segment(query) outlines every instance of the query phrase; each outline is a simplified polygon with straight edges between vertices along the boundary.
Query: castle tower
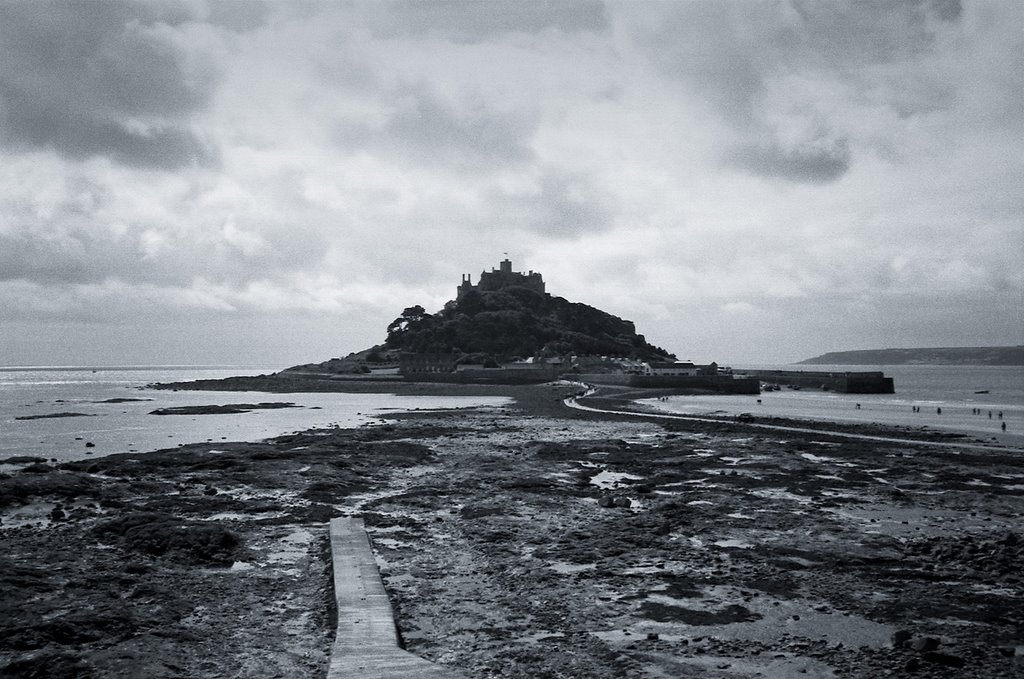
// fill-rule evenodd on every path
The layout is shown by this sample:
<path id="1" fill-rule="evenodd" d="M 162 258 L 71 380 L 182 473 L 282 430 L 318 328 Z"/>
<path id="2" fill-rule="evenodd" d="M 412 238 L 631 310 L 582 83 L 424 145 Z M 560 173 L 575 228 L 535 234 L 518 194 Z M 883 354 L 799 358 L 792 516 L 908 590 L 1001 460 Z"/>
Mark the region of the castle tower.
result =
<path id="1" fill-rule="evenodd" d="M 471 274 L 463 274 L 461 282 L 457 289 L 456 300 L 461 300 L 464 295 L 474 287 L 471 282 Z"/>
<path id="2" fill-rule="evenodd" d="M 500 272 L 506 274 L 512 274 L 512 262 L 507 258 L 500 262 Z"/>

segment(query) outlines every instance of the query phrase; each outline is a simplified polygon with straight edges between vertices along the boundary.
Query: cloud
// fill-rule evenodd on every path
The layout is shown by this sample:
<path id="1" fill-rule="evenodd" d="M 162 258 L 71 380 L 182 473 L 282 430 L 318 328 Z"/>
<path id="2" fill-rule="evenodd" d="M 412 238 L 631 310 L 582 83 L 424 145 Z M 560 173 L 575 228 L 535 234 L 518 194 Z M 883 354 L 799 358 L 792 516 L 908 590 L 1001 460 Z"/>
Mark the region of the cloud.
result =
<path id="1" fill-rule="evenodd" d="M 758 310 L 755 306 L 745 301 L 735 301 L 733 302 L 729 302 L 721 306 L 721 310 L 729 314 L 748 314 Z"/>
<path id="2" fill-rule="evenodd" d="M 605 231 L 612 226 L 612 212 L 607 194 L 600 190 L 587 175 L 562 172 L 548 167 L 537 180 L 510 191 L 495 190 L 487 201 L 495 206 L 491 215 L 492 228 L 497 227 L 502 231 L 509 232 L 520 229 L 551 238 L 576 240 L 586 235 Z"/>
<path id="3" fill-rule="evenodd" d="M 216 153 L 190 125 L 189 116 L 207 105 L 216 80 L 215 68 L 195 39 L 203 37 L 190 28 L 187 6 L 182 3 L 145 4 L 99 0 L 86 5 L 45 1 L 0 3 L 0 94 L 0 145 L 16 150 L 51 149 L 71 159 L 104 156 L 128 165 L 164 169 L 215 162 Z"/>
<path id="4" fill-rule="evenodd" d="M 972 306 L 967 319 L 1001 318 L 996 307 L 1024 290 L 1020 181 L 1024 170 L 1024 41 L 1019 3 L 891 2 L 649 2 L 544 2 L 161 2 L 0 3 L 0 317 L 52 323 L 68 318 L 120 327 L 132 316 L 208 330 L 274 322 L 309 323 L 346 350 L 361 348 L 352 337 L 378 339 L 385 324 L 411 303 L 435 309 L 452 297 L 461 273 L 491 268 L 508 251 L 518 269 L 541 270 L 552 292 L 632 319 L 657 344 L 681 351 L 696 342 L 739 347 L 752 322 L 776 346 L 809 327 L 795 342 L 831 341 L 826 321 L 896 326 L 916 306 L 947 295 Z M 935 324 L 910 321 L 906 327 L 922 332 Z"/>
<path id="5" fill-rule="evenodd" d="M 384 151 L 398 158 L 406 157 L 420 164 L 438 165 L 446 168 L 493 169 L 509 163 L 519 163 L 531 160 L 534 154 L 527 144 L 536 124 L 528 111 L 503 112 L 480 104 L 460 107 L 447 104 L 423 87 L 402 88 L 389 97 L 393 110 L 380 129 L 368 129 L 364 127 L 344 127 L 340 136 L 344 143 L 357 150 Z"/>
<path id="6" fill-rule="evenodd" d="M 603 3 L 598 0 L 521 0 L 517 2 L 488 3 L 471 0 L 436 0 L 432 2 L 421 2 L 417 0 L 400 0 L 396 2 L 370 4 L 383 5 L 371 15 L 369 25 L 376 35 L 383 38 L 420 37 L 444 38 L 457 43 L 473 43 L 510 33 L 534 33 L 549 29 L 570 33 L 580 31 L 595 31 L 604 29 L 607 24 Z"/>
<path id="7" fill-rule="evenodd" d="M 795 182 L 816 183 L 827 183 L 837 180 L 848 171 L 851 161 L 850 147 L 846 138 L 833 141 L 815 140 L 789 148 L 783 148 L 776 142 L 738 147 L 727 154 L 727 159 L 736 165 L 753 173 L 768 177 L 775 177 Z"/>
<path id="8" fill-rule="evenodd" d="M 697 2 L 654 4 L 656 18 L 641 20 L 620 12 L 646 58 L 676 86 L 692 93 L 731 126 L 735 139 L 726 155 L 730 162 L 756 174 L 803 183 L 824 183 L 836 180 L 848 171 L 856 155 L 850 152 L 858 142 L 879 148 L 885 145 L 876 137 L 858 139 L 863 120 L 878 119 L 878 107 L 886 107 L 901 119 L 948 109 L 956 103 L 950 87 L 927 61 L 940 48 L 949 25 L 960 22 L 962 11 L 957 0 L 891 2 L 883 1 L 818 3 L 795 0 L 776 3 Z"/>

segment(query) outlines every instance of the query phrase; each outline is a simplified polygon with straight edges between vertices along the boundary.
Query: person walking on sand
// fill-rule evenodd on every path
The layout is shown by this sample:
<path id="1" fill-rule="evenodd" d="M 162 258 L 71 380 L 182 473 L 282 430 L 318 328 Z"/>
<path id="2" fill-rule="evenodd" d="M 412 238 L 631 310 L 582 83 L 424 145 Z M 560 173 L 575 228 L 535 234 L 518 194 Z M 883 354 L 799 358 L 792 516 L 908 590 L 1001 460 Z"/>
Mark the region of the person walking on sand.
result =
<path id="1" fill-rule="evenodd" d="M 1004 420 L 1001 425 L 1001 430 L 1005 432 L 1007 428 L 1006 426 L 1006 422 Z"/>
<path id="2" fill-rule="evenodd" d="M 937 407 L 936 411 L 938 415 L 940 415 L 942 414 L 942 410 L 941 407 Z"/>

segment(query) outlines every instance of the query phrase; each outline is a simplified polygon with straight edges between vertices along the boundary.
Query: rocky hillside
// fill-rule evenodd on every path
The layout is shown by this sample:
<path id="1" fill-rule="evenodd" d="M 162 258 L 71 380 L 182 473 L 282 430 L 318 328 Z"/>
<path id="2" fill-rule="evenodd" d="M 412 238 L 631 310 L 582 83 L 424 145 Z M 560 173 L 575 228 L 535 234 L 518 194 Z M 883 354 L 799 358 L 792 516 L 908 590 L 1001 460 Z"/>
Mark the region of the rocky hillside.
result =
<path id="1" fill-rule="evenodd" d="M 430 315 L 420 306 L 409 307 L 389 327 L 384 349 L 393 352 L 457 352 L 474 361 L 489 358 L 500 361 L 517 357 L 579 355 L 616 355 L 643 359 L 664 360 L 672 356 L 665 350 L 647 343 L 643 335 L 637 334 L 633 323 L 590 306 L 519 287 L 510 287 L 497 291 L 470 291 L 459 300 L 448 302 L 442 310 Z"/>
<path id="2" fill-rule="evenodd" d="M 825 364 L 842 365 L 897 365 L 912 364 L 935 365 L 1024 365 L 1024 345 L 1003 347 L 916 348 L 897 348 L 832 352 L 798 362 L 802 364 L 821 365 Z"/>

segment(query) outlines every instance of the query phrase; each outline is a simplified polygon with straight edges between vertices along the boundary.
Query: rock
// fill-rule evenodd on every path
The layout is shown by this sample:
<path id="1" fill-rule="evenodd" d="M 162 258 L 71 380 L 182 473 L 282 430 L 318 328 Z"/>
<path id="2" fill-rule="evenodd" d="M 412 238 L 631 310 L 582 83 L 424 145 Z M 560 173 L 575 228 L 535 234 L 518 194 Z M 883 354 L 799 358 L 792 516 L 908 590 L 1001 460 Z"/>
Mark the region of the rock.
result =
<path id="1" fill-rule="evenodd" d="M 948 667 L 961 668 L 967 663 L 964 659 L 958 656 L 932 651 L 921 654 L 922 660 L 935 664 L 943 665 Z"/>
<path id="2" fill-rule="evenodd" d="M 894 647 L 901 647 L 908 643 L 911 639 L 912 635 L 909 631 L 900 629 L 892 633 L 891 638 L 891 642 Z"/>
<path id="3" fill-rule="evenodd" d="M 659 640 L 659 634 L 657 633 L 652 632 L 647 634 L 647 639 L 653 641 Z"/>
<path id="4" fill-rule="evenodd" d="M 917 672 L 920 668 L 920 661 L 917 657 L 912 657 L 905 663 L 904 667 L 904 671 L 910 673 Z"/>
<path id="5" fill-rule="evenodd" d="M 614 506 L 622 508 L 630 508 L 632 505 L 632 501 L 628 497 L 622 496 L 614 498 Z"/>
<path id="6" fill-rule="evenodd" d="M 38 462 L 24 467 L 21 471 L 24 473 L 48 473 L 53 471 L 54 467 L 44 463 Z"/>
<path id="7" fill-rule="evenodd" d="M 160 512 L 131 512 L 120 517 L 100 524 L 94 529 L 94 533 L 105 539 L 118 542 L 128 549 L 153 556 L 168 556 L 186 563 L 202 563 L 229 566 L 234 562 L 234 555 L 241 546 L 241 538 L 216 522 L 191 522 Z"/>
<path id="8" fill-rule="evenodd" d="M 50 513 L 50 519 L 54 521 L 58 521 L 64 519 L 66 516 L 65 512 L 59 508 L 54 508 Z"/>
<path id="9" fill-rule="evenodd" d="M 910 647 L 915 651 L 922 652 L 934 651 L 939 647 L 940 643 L 939 639 L 932 637 L 921 637 L 913 639 L 910 643 Z"/>
<path id="10" fill-rule="evenodd" d="M 0 669 L 0 677 L 18 677 L 24 679 L 84 679 L 95 676 L 89 665 L 71 653 L 45 653 L 16 660 Z"/>
<path id="11" fill-rule="evenodd" d="M 605 508 L 611 508 L 615 506 L 615 499 L 611 496 L 606 495 L 599 498 L 598 503 L 600 507 Z"/>
<path id="12" fill-rule="evenodd" d="M 92 442 L 86 442 L 85 445 L 86 448 L 91 448 L 95 447 L 95 444 Z"/>

